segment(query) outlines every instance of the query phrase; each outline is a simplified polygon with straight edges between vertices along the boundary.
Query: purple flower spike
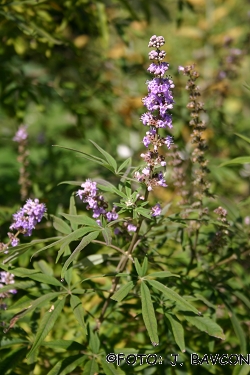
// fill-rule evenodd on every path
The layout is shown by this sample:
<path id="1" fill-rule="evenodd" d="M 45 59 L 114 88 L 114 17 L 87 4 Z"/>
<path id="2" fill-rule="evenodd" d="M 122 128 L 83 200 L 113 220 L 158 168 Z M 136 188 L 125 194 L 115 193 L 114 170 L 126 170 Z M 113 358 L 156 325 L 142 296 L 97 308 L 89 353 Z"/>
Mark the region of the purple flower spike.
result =
<path id="1" fill-rule="evenodd" d="M 163 36 L 159 36 L 153 35 L 150 39 L 148 47 L 156 48 L 149 53 L 149 60 L 157 60 L 151 63 L 148 69 L 149 72 L 154 75 L 153 79 L 146 82 L 148 89 L 148 95 L 141 100 L 148 111 L 141 115 L 141 120 L 144 126 L 148 126 L 150 128 L 146 133 L 142 141 L 144 145 L 148 150 L 147 152 L 140 154 L 146 163 L 146 168 L 142 168 L 142 173 L 136 171 L 134 176 L 138 181 L 146 184 L 148 191 L 154 190 L 152 189 L 157 186 L 167 187 L 166 183 L 163 177 L 163 173 L 154 173 L 155 168 L 166 166 L 165 158 L 159 150 L 164 144 L 169 149 L 173 143 L 173 138 L 170 136 L 161 137 L 160 133 L 161 129 L 172 129 L 172 117 L 168 110 L 173 109 L 174 101 L 172 91 L 174 84 L 172 80 L 168 77 L 164 77 L 169 67 L 169 63 L 161 61 L 166 57 L 166 52 L 160 49 L 165 43 Z"/>
<path id="2" fill-rule="evenodd" d="M 34 230 L 36 225 L 36 224 L 40 222 L 42 219 L 46 211 L 46 207 L 43 203 L 39 203 L 39 199 L 34 199 L 34 201 L 30 199 L 28 199 L 26 203 L 17 213 L 13 215 L 13 223 L 10 227 L 11 230 L 16 230 L 22 233 L 26 236 L 31 236 L 33 228 Z M 16 243 L 17 239 L 11 238 L 12 242 L 15 246 L 19 243 Z M 9 238 L 11 235 L 10 233 Z"/>

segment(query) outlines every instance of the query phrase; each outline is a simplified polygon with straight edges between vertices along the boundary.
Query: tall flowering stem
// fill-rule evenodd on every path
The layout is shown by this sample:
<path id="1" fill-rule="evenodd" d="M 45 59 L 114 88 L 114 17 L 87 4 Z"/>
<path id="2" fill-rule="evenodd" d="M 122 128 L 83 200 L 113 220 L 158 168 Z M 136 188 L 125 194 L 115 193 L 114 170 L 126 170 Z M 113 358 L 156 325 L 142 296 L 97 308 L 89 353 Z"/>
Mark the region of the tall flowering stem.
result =
<path id="1" fill-rule="evenodd" d="M 207 145 L 202 133 L 206 130 L 206 125 L 205 121 L 201 118 L 201 113 L 205 112 L 204 107 L 204 103 L 199 101 L 200 93 L 199 88 L 196 84 L 196 81 L 199 76 L 199 74 L 195 69 L 194 65 L 184 67 L 180 66 L 178 70 L 188 77 L 188 81 L 185 89 L 189 92 L 189 98 L 190 100 L 186 107 L 191 111 L 191 119 L 189 124 L 193 129 L 191 136 L 192 142 L 195 146 L 192 153 L 191 159 L 194 164 L 197 163 L 199 167 L 194 170 L 195 178 L 193 182 L 194 189 L 193 196 L 196 200 L 193 205 L 199 207 L 197 208 L 202 208 L 202 200 L 204 196 L 212 197 L 209 191 L 210 185 L 206 178 L 209 171 L 208 166 L 207 168 L 208 161 L 205 157 L 205 150 L 207 149 Z"/>
<path id="2" fill-rule="evenodd" d="M 28 194 L 29 188 L 31 184 L 29 177 L 29 174 L 27 170 L 27 167 L 29 163 L 28 156 L 27 143 L 28 139 L 27 126 L 25 125 L 20 125 L 13 139 L 13 141 L 17 142 L 18 144 L 18 157 L 17 159 L 20 164 L 20 168 L 19 172 L 20 174 L 18 182 L 20 186 L 21 201 L 22 200 L 23 201 L 28 198 Z"/>
<path id="3" fill-rule="evenodd" d="M 144 126 L 147 126 L 149 129 L 143 139 L 143 144 L 148 150 L 140 155 L 146 163 L 141 172 L 136 171 L 134 177 L 140 182 L 146 184 L 146 190 L 144 198 L 146 202 L 149 194 L 155 187 L 161 186 L 166 187 L 167 185 L 161 168 L 166 166 L 165 156 L 160 153 L 160 148 L 165 145 L 170 148 L 173 141 L 172 137 L 168 135 L 164 137 L 160 135 L 160 129 L 172 128 L 172 118 L 169 112 L 173 107 L 174 102 L 171 89 L 174 87 L 173 81 L 168 77 L 164 78 L 166 72 L 170 64 L 162 61 L 166 57 L 166 52 L 160 49 L 165 43 L 164 37 L 155 35 L 150 38 L 148 48 L 156 48 L 149 53 L 149 59 L 156 61 L 150 64 L 148 71 L 155 76 L 151 81 L 147 81 L 148 91 L 148 95 L 142 99 L 143 103 L 148 110 L 141 117 Z M 140 240 L 139 234 L 143 219 L 142 215 L 138 220 L 137 226 L 131 240 L 130 245 L 126 253 L 121 259 L 116 269 L 118 273 L 124 271 L 133 252 Z M 116 276 L 113 280 L 109 295 L 104 304 L 101 314 L 97 323 L 96 329 L 99 329 L 100 325 L 104 319 L 106 311 L 110 302 L 111 297 L 115 292 L 120 279 Z M 156 204 L 150 212 L 153 217 L 161 215 L 160 204 Z"/>
<path id="4" fill-rule="evenodd" d="M 172 118 L 169 110 L 173 108 L 174 100 L 173 101 L 172 89 L 174 86 L 173 81 L 168 77 L 163 78 L 169 67 L 169 63 L 161 61 L 166 57 L 166 52 L 160 49 L 165 43 L 164 37 L 155 35 L 150 38 L 149 44 L 149 48 L 156 48 L 149 53 L 149 59 L 155 61 L 149 65 L 148 71 L 154 75 L 154 79 L 147 81 L 148 91 L 148 95 L 142 99 L 143 103 L 147 110 L 141 117 L 142 124 L 148 127 L 149 129 L 143 139 L 143 144 L 148 150 L 140 155 L 145 161 L 146 165 L 141 172 L 136 172 L 135 177 L 138 181 L 146 184 L 148 191 L 152 191 L 154 187 L 160 186 L 165 187 L 167 186 L 162 170 L 158 171 L 158 169 L 166 166 L 165 156 L 160 153 L 160 148 L 165 144 L 169 150 L 173 141 L 171 135 L 163 136 L 160 135 L 160 129 L 172 129 Z"/>

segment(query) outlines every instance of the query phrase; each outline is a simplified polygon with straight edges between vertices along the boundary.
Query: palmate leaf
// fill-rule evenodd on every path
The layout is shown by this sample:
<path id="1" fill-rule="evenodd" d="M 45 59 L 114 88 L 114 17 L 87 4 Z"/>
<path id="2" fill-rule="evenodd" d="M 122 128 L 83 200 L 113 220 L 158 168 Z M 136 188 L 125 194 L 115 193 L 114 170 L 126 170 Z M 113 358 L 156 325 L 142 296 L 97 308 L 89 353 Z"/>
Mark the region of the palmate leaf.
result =
<path id="1" fill-rule="evenodd" d="M 159 340 L 157 330 L 157 322 L 153 305 L 151 298 L 151 295 L 149 289 L 145 283 L 144 281 L 143 283 L 142 281 L 140 290 L 141 290 L 142 313 L 143 319 L 147 330 L 151 341 L 154 346 L 158 345 L 159 344 Z"/>
<path id="2" fill-rule="evenodd" d="M 85 228 L 80 228 L 76 230 L 68 235 L 61 237 L 58 238 L 60 239 L 40 249 L 33 254 L 32 257 L 35 255 L 56 245 L 62 245 L 66 246 L 67 243 L 67 245 L 73 241 L 75 241 L 82 237 L 88 233 L 94 231 L 92 230 L 96 230 L 96 227 L 83 227 Z"/>
<path id="3" fill-rule="evenodd" d="M 59 292 L 51 292 L 53 293 L 48 293 L 32 301 L 30 301 L 26 304 L 29 306 L 25 307 L 24 306 L 24 311 L 22 311 L 15 315 L 11 320 L 9 326 L 7 330 L 8 330 L 13 327 L 18 320 L 23 317 L 30 312 L 40 305 L 44 305 L 46 301 L 47 302 L 57 297 L 63 293 Z"/>
<path id="4" fill-rule="evenodd" d="M 134 286 L 134 285 L 133 281 L 130 281 L 124 285 L 122 285 L 118 291 L 114 293 L 114 295 L 110 298 L 118 302 L 121 302 L 128 294 L 132 289 Z"/>
<path id="5" fill-rule="evenodd" d="M 198 310 L 182 297 L 177 293 L 173 290 L 167 287 L 159 282 L 155 280 L 147 280 L 147 281 L 151 286 L 160 291 L 169 299 L 177 303 L 180 310 L 189 311 L 191 311 L 199 315 L 201 314 Z"/>
<path id="6" fill-rule="evenodd" d="M 93 231 L 87 235 L 83 237 L 81 241 L 70 256 L 66 261 L 62 269 L 61 273 L 61 277 L 64 278 L 65 273 L 68 267 L 75 259 L 83 248 L 85 248 L 90 242 L 98 237 L 100 230 L 96 231 Z"/>
<path id="7" fill-rule="evenodd" d="M 64 306 L 66 297 L 62 298 L 64 299 L 57 301 L 53 306 L 52 305 L 50 310 L 45 313 L 41 321 L 36 335 L 32 346 L 27 356 L 28 359 L 33 353 L 41 344 L 53 327 L 62 310 Z"/>
<path id="8" fill-rule="evenodd" d="M 185 348 L 184 331 L 182 324 L 179 321 L 175 316 L 171 314 L 165 313 L 165 315 L 168 320 L 170 324 L 172 333 L 177 344 L 182 352 L 185 352 Z"/>

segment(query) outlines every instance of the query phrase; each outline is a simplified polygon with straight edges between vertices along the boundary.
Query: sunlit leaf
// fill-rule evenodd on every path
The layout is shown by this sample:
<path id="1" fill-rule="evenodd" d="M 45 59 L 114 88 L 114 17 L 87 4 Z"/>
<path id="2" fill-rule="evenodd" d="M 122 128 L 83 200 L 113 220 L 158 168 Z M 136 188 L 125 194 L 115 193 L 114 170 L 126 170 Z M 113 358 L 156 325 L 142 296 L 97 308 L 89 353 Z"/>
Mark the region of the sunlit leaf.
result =
<path id="1" fill-rule="evenodd" d="M 157 331 L 157 322 L 155 314 L 154 308 L 151 297 L 150 292 L 144 281 L 143 283 L 142 281 L 140 290 L 141 290 L 142 313 L 143 319 L 149 335 L 151 342 L 154 343 L 154 346 L 159 344 L 159 339 Z"/>
<path id="2" fill-rule="evenodd" d="M 39 325 L 39 327 L 33 343 L 32 347 L 27 356 L 27 358 L 32 355 L 33 352 L 37 349 L 53 327 L 63 308 L 65 303 L 65 298 L 62 298 L 64 299 L 58 301 L 53 305 L 51 306 L 50 310 L 45 313 Z"/>
<path id="3" fill-rule="evenodd" d="M 133 281 L 130 281 L 120 287 L 118 291 L 117 290 L 111 298 L 112 299 L 118 302 L 120 302 L 127 296 L 129 292 L 133 289 L 134 285 Z"/>

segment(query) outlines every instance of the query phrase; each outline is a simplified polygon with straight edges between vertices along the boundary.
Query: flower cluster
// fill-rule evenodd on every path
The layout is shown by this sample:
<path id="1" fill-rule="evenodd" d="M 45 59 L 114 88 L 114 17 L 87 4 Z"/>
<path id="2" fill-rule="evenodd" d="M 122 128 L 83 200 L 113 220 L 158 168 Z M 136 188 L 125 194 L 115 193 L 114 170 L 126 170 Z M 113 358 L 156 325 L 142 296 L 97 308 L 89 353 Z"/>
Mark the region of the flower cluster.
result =
<path id="1" fill-rule="evenodd" d="M 87 210 L 92 209 L 93 211 L 93 218 L 99 218 L 102 214 L 109 222 L 118 219 L 118 215 L 116 211 L 115 212 L 115 207 L 113 207 L 112 211 L 107 211 L 108 205 L 103 196 L 98 194 L 98 190 L 96 182 L 92 181 L 88 178 L 85 183 L 81 184 L 82 189 L 78 190 L 77 194 L 84 203 L 87 203 Z M 101 224 L 100 220 L 96 220 L 99 225 Z"/>
<path id="2" fill-rule="evenodd" d="M 10 230 L 15 230 L 19 232 L 15 234 L 10 232 L 8 233 L 11 243 L 13 247 L 18 245 L 19 241 L 16 234 L 22 233 L 26 236 L 31 236 L 32 231 L 35 227 L 42 219 L 46 211 L 46 207 L 43 203 L 39 203 L 39 199 L 28 199 L 26 203 L 18 212 L 13 215 L 13 223 L 10 227 Z"/>
<path id="3" fill-rule="evenodd" d="M 154 169 L 159 166 L 163 167 L 166 166 L 165 157 L 159 154 L 159 148 L 165 144 L 169 149 L 173 141 L 172 136 L 161 137 L 159 133 L 159 129 L 164 128 L 172 129 L 172 118 L 169 110 L 173 108 L 173 104 L 174 102 L 171 89 L 174 87 L 173 81 L 169 77 L 163 78 L 170 64 L 161 61 L 165 58 L 166 52 L 159 49 L 164 45 L 165 41 L 163 37 L 154 35 L 150 39 L 148 47 L 157 48 L 149 53 L 149 59 L 157 61 L 150 64 L 148 71 L 156 76 L 152 80 L 147 81 L 148 91 L 148 95 L 142 99 L 144 105 L 148 111 L 141 116 L 141 120 L 144 126 L 150 127 L 142 141 L 145 147 L 152 147 L 146 153 L 142 153 L 141 156 L 146 163 L 146 167 L 142 171 L 142 173 L 136 172 L 135 177 L 138 181 L 143 182 L 147 185 L 148 191 L 150 191 L 156 186 L 167 186 L 162 172 L 155 172 Z"/>
<path id="4" fill-rule="evenodd" d="M 0 273 L 0 289 L 6 285 L 13 284 L 14 284 L 14 275 L 8 272 L 3 271 L 1 272 Z M 0 291 L 0 298 L 4 298 L 8 297 L 8 293 L 15 294 L 17 293 L 17 290 L 15 289 L 11 289 L 7 291 L 9 292 L 5 292 L 1 293 Z"/>

